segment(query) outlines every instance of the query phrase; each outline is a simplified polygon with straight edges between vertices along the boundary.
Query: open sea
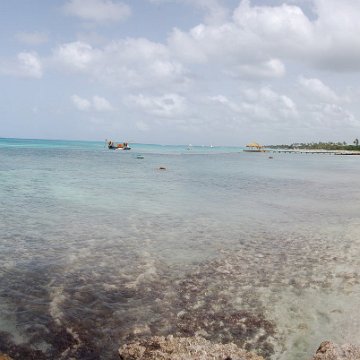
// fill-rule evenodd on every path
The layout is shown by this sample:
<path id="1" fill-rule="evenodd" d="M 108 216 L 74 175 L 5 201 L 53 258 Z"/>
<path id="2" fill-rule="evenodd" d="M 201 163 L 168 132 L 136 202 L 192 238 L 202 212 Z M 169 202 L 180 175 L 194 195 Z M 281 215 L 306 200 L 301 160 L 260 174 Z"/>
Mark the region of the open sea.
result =
<path id="1" fill-rule="evenodd" d="M 0 139 L 0 350 L 16 359 L 118 359 L 117 350 L 123 343 L 152 335 L 202 336 L 216 342 L 233 342 L 249 350 L 255 350 L 269 360 L 308 360 L 323 340 L 360 343 L 360 156 L 337 156 L 333 155 L 245 153 L 241 148 L 169 146 L 130 144 L 132 151 L 111 151 L 104 147 L 104 142 L 92 142 Z"/>

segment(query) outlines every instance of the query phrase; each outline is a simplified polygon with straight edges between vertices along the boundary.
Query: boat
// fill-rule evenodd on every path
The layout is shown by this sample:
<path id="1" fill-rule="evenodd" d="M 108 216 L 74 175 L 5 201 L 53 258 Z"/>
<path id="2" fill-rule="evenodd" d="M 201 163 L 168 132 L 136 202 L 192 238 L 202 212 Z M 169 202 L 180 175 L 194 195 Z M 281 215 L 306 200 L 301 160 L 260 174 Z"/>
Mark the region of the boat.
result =
<path id="1" fill-rule="evenodd" d="M 245 152 L 264 152 L 267 150 L 264 150 L 264 146 L 261 145 L 255 142 L 251 143 L 246 145 L 246 149 L 242 150 Z"/>
<path id="2" fill-rule="evenodd" d="M 110 140 L 106 140 L 106 143 L 108 147 L 108 149 L 115 150 L 131 150 L 131 147 L 129 147 L 127 142 L 119 143 L 115 143 L 114 141 Z"/>

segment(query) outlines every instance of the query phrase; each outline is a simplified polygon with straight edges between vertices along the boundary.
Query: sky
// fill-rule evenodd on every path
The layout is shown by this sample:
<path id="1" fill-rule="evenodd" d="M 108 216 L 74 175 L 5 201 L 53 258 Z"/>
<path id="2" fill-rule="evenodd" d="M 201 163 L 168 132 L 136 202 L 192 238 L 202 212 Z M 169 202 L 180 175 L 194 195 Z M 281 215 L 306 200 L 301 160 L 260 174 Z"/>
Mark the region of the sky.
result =
<path id="1" fill-rule="evenodd" d="M 105 140 L 167 144 L 230 145 L 242 146 L 251 141 L 267 144 L 288 144 L 297 142 L 338 141 L 352 143 L 360 134 L 360 0 L 354 0 L 53 0 L 0 0 L 0 137 L 83 140 Z"/>

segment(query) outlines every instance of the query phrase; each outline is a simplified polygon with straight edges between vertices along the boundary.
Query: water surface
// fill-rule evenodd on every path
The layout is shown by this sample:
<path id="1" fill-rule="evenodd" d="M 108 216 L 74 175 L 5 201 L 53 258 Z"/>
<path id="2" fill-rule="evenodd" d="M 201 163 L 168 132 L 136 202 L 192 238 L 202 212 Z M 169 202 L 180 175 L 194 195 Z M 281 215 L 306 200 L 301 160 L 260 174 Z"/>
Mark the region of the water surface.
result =
<path id="1" fill-rule="evenodd" d="M 360 190 L 358 179 L 360 158 L 347 156 L 296 154 L 278 154 L 244 153 L 241 148 L 170 146 L 132 144 L 132 151 L 108 151 L 102 142 L 89 142 L 0 139 L 0 350 L 45 359 L 77 358 L 82 359 L 117 359 L 116 350 L 121 344 L 143 336 L 173 334 L 181 336 L 201 335 L 211 340 L 225 342 L 233 341 L 246 348 L 256 350 L 267 359 L 307 360 L 321 341 L 328 339 L 340 342 L 357 342 L 360 337 L 359 292 L 360 232 L 359 228 Z M 137 154 L 142 154 L 145 159 L 137 159 Z"/>

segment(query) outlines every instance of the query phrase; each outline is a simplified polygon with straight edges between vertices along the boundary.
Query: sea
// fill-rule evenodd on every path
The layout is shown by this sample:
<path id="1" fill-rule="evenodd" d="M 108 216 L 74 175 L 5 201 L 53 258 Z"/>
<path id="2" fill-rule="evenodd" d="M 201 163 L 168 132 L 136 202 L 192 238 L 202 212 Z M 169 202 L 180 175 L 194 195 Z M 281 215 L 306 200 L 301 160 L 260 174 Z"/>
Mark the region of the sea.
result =
<path id="1" fill-rule="evenodd" d="M 0 350 L 16 359 L 118 359 L 118 348 L 122 345 L 156 335 L 193 336 L 198 335 L 215 342 L 232 342 L 269 360 L 308 360 L 323 340 L 360 345 L 360 157 L 322 154 L 247 153 L 240 147 L 198 146 L 174 146 L 131 144 L 131 151 L 108 150 L 104 142 L 8 139 L 0 139 Z"/>

